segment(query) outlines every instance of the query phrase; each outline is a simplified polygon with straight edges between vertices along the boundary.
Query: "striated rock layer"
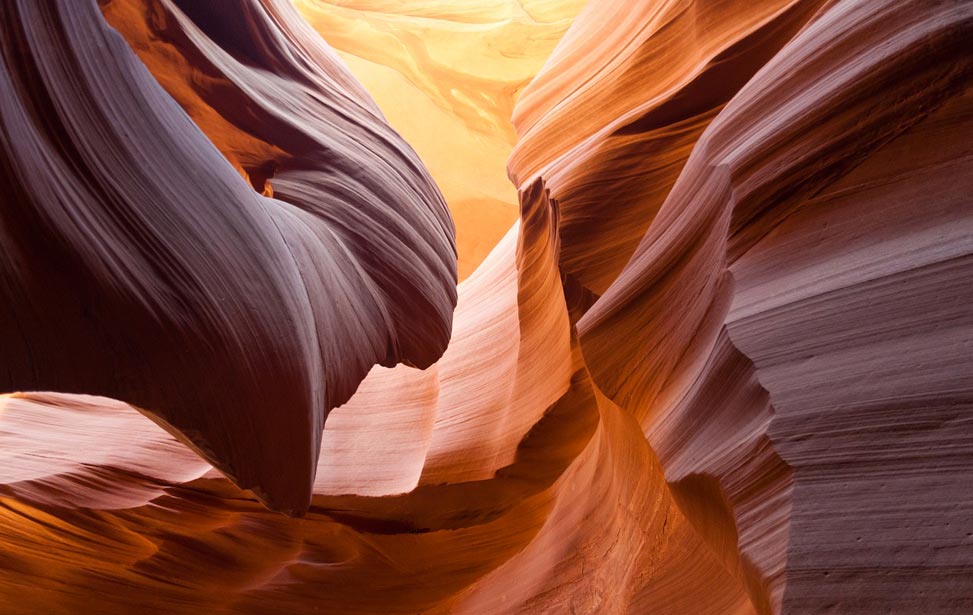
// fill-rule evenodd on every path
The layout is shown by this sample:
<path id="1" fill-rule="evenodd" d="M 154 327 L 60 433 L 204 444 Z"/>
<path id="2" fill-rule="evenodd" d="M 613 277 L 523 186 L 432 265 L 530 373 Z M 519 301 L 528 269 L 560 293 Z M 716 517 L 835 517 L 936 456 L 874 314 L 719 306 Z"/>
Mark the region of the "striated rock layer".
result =
<path id="1" fill-rule="evenodd" d="M 586 1 L 582 0 L 351 0 L 294 0 L 295 8 L 328 42 L 368 90 L 393 127 L 415 148 L 445 196 L 456 225 L 459 278 L 470 276 L 518 217 L 517 191 L 506 176 L 506 160 L 518 137 L 510 120 L 516 98 L 539 70 Z"/>
<path id="2" fill-rule="evenodd" d="M 790 612 L 864 612 L 876 607 L 918 609 L 920 604 L 951 610 L 970 606 L 971 542 L 951 524 L 968 525 L 972 503 L 960 484 L 970 464 L 951 460 L 970 433 L 954 424 L 970 406 L 969 353 L 973 321 L 960 305 L 973 297 L 963 280 L 972 244 L 968 177 L 956 169 L 970 169 L 970 58 L 963 42 L 970 32 L 973 7 L 954 4 L 846 2 L 822 11 L 740 90 L 704 132 L 650 228 L 619 277 L 579 324 L 583 352 L 596 382 L 610 398 L 639 417 L 689 515 L 699 525 L 712 526 L 723 507 L 725 528 L 710 539 L 722 551 L 728 539 L 737 543 L 727 565 L 739 567 L 759 609 Z M 941 515 L 911 506 L 953 500 Z M 957 546 L 951 555 L 933 557 L 941 544 Z"/>
<path id="3" fill-rule="evenodd" d="M 0 391 L 50 390 L 111 396 L 145 410 L 245 487 L 252 487 L 271 507 L 299 512 L 308 506 L 326 410 L 346 401 L 374 363 L 430 366 L 446 348 L 455 298 L 455 260 L 451 222 L 441 197 L 414 154 L 389 127 L 318 37 L 285 4 L 223 3 L 241 17 L 230 25 L 197 3 L 188 15 L 175 3 L 110 2 L 104 7 L 196 119 L 195 125 L 105 21 L 94 2 L 21 2 L 3 5 L 2 176 L 8 191 L 3 205 L 0 336 L 4 341 Z M 251 187 L 228 165 L 228 159 L 251 180 Z"/>
<path id="4" fill-rule="evenodd" d="M 93 612 L 576 613 L 602 614 L 965 613 L 973 610 L 973 423 L 973 49 L 973 4 L 952 0 L 609 1 L 588 3 L 511 111 L 518 137 L 507 167 L 519 201 L 519 219 L 458 287 L 449 214 L 422 165 L 324 43 L 288 4 L 274 0 L 110 0 L 43 4 L 23 1 L 2 6 L 2 174 L 10 189 L 0 212 L 4 392 L 35 390 L 0 398 L 0 610 L 12 613 Z M 483 105 L 464 100 L 478 83 L 514 83 L 522 73 L 470 81 L 468 36 L 522 26 L 523 12 L 540 24 L 571 14 L 568 2 L 356 2 L 300 2 L 300 11 L 352 56 L 395 68 L 429 94 L 450 83 L 457 116 L 502 127 L 510 92 L 485 88 Z M 433 145 L 441 125 L 433 118 L 417 149 Z M 411 45 L 407 55 L 381 44 L 387 35 Z M 407 63 L 426 44 L 438 61 Z M 428 25 L 464 36 L 422 36 Z"/>

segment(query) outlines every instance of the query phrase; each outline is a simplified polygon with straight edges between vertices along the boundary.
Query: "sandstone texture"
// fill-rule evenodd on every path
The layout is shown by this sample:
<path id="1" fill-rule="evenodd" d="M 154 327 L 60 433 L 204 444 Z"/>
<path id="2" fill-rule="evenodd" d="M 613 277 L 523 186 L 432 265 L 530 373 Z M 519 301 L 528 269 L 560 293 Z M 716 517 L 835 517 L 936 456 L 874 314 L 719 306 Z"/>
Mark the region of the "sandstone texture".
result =
<path id="1" fill-rule="evenodd" d="M 966 0 L 450 0 L 10 0 L 0 5 L 0 406 L 0 613 L 616 614 L 621 615 L 967 614 L 973 611 L 973 5 Z"/>

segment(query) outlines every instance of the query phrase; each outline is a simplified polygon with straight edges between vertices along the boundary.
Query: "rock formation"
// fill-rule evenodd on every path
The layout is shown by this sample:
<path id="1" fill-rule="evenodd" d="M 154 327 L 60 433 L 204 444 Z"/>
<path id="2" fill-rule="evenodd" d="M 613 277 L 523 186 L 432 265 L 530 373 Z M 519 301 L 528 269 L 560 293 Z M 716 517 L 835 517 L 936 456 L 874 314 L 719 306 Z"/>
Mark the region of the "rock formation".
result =
<path id="1" fill-rule="evenodd" d="M 550 613 L 714 615 L 830 613 L 968 613 L 973 606 L 973 201 L 973 4 L 962 0 L 637 0 L 511 2 L 262 0 L 12 0 L 0 6 L 0 175 L 8 189 L 0 207 L 0 340 L 0 576 L 0 613 Z M 504 235 L 499 158 L 510 149 L 507 171 L 520 213 Z"/>
<path id="2" fill-rule="evenodd" d="M 240 19 L 231 25 L 196 2 L 188 15 L 175 4 L 108 3 L 104 8 L 161 75 L 158 83 L 91 1 L 54 3 L 12 2 L 3 8 L 3 180 L 8 189 L 3 208 L 2 317 L 0 331 L 5 347 L 0 386 L 3 391 L 49 390 L 110 396 L 143 409 L 274 508 L 301 512 L 309 502 L 326 410 L 346 401 L 373 364 L 406 361 L 425 368 L 437 360 L 448 340 L 455 295 L 455 257 L 446 205 L 414 154 L 385 123 L 362 90 L 288 5 L 224 2 L 223 10 L 236 9 Z"/>
<path id="3" fill-rule="evenodd" d="M 507 178 L 505 162 L 518 137 L 510 119 L 517 96 L 540 69 L 586 0 L 462 0 L 458 1 L 348 0 L 294 0 L 295 7 L 334 49 L 364 85 L 393 126 L 419 154 L 444 195 L 456 225 L 459 276 L 462 281 L 472 273 L 517 219 L 517 189 Z"/>

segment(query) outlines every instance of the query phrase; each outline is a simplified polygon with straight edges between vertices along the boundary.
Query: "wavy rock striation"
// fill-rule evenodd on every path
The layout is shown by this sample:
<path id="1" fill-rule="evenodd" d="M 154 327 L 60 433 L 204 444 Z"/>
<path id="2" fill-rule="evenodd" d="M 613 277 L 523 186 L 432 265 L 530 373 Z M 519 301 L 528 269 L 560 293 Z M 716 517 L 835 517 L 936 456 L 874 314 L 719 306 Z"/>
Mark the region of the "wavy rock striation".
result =
<path id="1" fill-rule="evenodd" d="M 591 1 L 511 111 L 518 138 L 507 169 L 518 194 L 519 218 L 471 275 L 456 287 L 449 215 L 422 166 L 331 52 L 289 5 L 276 1 L 115 0 L 101 4 L 51 2 L 3 5 L 2 174 L 11 189 L 0 216 L 3 261 L 5 390 L 60 390 L 0 397 L 0 591 L 8 612 L 215 612 L 710 614 L 968 612 L 973 608 L 973 496 L 969 496 L 973 354 L 973 90 L 973 4 L 948 0 Z M 357 25 L 365 30 L 357 57 L 395 68 L 430 92 L 452 81 L 470 92 L 462 63 L 412 63 L 422 26 L 467 34 L 430 38 L 443 57 L 472 58 L 471 33 L 520 25 L 510 3 L 384 2 L 301 3 L 301 12 L 355 56 Z M 555 23 L 572 3 L 518 2 L 537 23 Z M 452 110 L 462 118 L 478 107 L 499 127 L 509 92 Z M 381 47 L 385 36 L 414 43 L 409 54 Z M 300 511 L 311 497 L 306 516 L 295 520 L 266 508 Z"/>
<path id="2" fill-rule="evenodd" d="M 417 150 L 447 201 L 456 226 L 459 278 L 469 277 L 518 218 L 517 189 L 506 176 L 506 159 L 518 138 L 510 119 L 517 97 L 539 70 L 586 1 L 582 0 L 446 0 L 294 0 L 294 6 L 340 56 L 352 73 L 364 84 L 394 128 Z"/>
<path id="3" fill-rule="evenodd" d="M 52 390 L 109 396 L 141 407 L 274 508 L 299 512 L 308 506 L 326 410 L 347 400 L 374 363 L 429 366 L 447 345 L 455 294 L 455 263 L 451 222 L 440 195 L 411 150 L 393 132 L 323 44 L 286 4 L 235 3 L 242 19 L 231 24 L 216 19 L 198 4 L 190 16 L 173 3 L 109 3 L 104 9 L 120 20 L 130 13 L 140 18 L 130 29 L 151 29 L 151 48 L 168 62 L 158 72 L 198 118 L 199 128 L 162 89 L 91 2 L 13 2 L 3 7 L 2 174 L 8 192 L 2 212 L 3 255 L 1 336 L 5 342 L 0 391 Z M 261 196 L 236 173 L 200 129 L 213 128 L 214 141 L 260 190 L 269 175 L 276 199 Z M 263 144 L 243 156 L 235 148 L 255 142 Z M 219 111 L 206 105 L 219 98 Z"/>
<path id="4" fill-rule="evenodd" d="M 972 9 L 955 3 L 839 2 L 820 12 L 743 87 L 709 125 L 625 269 L 579 324 L 583 352 L 596 383 L 617 403 L 639 417 L 686 512 L 746 582 L 761 612 L 865 612 L 877 607 L 912 610 L 924 603 L 948 613 L 971 604 L 967 576 L 973 553 L 961 546 L 949 556 L 932 557 L 939 544 L 965 544 L 963 533 L 951 528 L 956 516 L 968 519 L 971 505 L 959 484 L 969 465 L 951 460 L 965 439 L 955 422 L 970 402 L 968 347 L 973 321 L 954 310 L 972 297 L 958 287 L 972 248 L 967 184 L 955 178 L 955 168 L 970 168 L 970 57 L 962 42 L 970 34 Z M 928 507 L 929 500 L 953 501 L 940 522 Z M 930 435 L 945 452 L 916 453 L 930 445 Z M 913 490 L 921 476 L 928 476 L 926 494 Z M 912 527 L 928 527 L 917 541 Z"/>

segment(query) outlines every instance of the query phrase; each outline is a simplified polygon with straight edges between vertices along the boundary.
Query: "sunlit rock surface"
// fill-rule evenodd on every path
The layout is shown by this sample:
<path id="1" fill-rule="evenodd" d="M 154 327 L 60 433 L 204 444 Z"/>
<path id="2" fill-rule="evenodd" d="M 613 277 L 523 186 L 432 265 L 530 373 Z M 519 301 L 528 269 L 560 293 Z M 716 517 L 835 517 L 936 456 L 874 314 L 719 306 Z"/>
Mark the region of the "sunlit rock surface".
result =
<path id="1" fill-rule="evenodd" d="M 3 250 L 3 394 L 0 405 L 0 611 L 14 613 L 588 613 L 593 614 L 970 613 L 973 606 L 973 207 L 973 4 L 948 0 L 590 1 L 546 60 L 546 53 L 580 8 L 576 2 L 333 2 L 124 0 L 2 4 L 2 96 Z M 441 185 L 457 222 L 460 265 L 483 261 L 457 286 L 450 216 L 429 174 Z M 511 183 L 501 185 L 492 165 L 508 153 Z M 358 85 L 317 32 L 339 49 L 366 87 Z M 516 204 L 516 219 L 488 218 L 506 200 Z M 496 203 L 475 200 L 496 188 Z M 216 432 L 226 447 L 206 448 Z"/>
<path id="2" fill-rule="evenodd" d="M 294 6 L 337 52 L 375 100 L 392 126 L 415 148 L 443 193 L 456 224 L 459 276 L 467 279 L 517 219 L 517 191 L 506 175 L 506 160 L 517 138 L 511 119 L 515 101 L 542 66 L 586 0 L 295 0 Z"/>

